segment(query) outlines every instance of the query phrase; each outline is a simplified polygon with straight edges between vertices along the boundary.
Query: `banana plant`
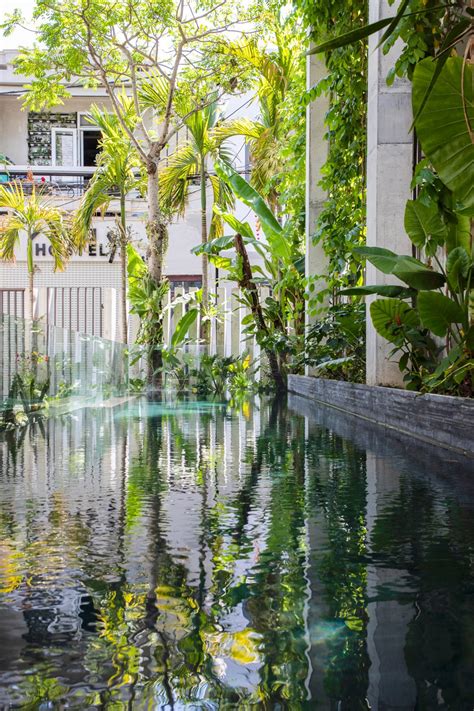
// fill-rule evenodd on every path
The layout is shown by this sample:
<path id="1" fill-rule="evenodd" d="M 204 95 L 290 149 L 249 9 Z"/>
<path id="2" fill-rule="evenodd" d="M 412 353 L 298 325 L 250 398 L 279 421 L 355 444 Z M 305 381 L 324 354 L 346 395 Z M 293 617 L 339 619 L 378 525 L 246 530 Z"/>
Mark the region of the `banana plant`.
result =
<path id="1" fill-rule="evenodd" d="M 303 334 L 296 327 L 304 322 L 304 298 L 303 279 L 298 267 L 301 267 L 300 255 L 294 253 L 286 239 L 285 231 L 259 193 L 226 162 L 218 160 L 215 165 L 216 172 L 231 188 L 236 198 L 252 209 L 258 217 L 265 237 L 265 241 L 258 240 L 248 222 L 241 222 L 232 214 L 213 208 L 232 229 L 234 234 L 220 237 L 194 249 L 195 253 L 201 253 L 205 248 L 211 261 L 227 272 L 227 278 L 240 286 L 240 301 L 250 311 L 241 323 L 245 326 L 244 332 L 249 336 L 254 336 L 264 351 L 268 360 L 271 376 L 277 391 L 285 390 L 286 363 L 291 340 Z M 261 258 L 263 266 L 251 265 L 248 253 L 250 245 Z M 263 303 L 259 289 L 261 285 L 270 286 L 271 293 Z"/>

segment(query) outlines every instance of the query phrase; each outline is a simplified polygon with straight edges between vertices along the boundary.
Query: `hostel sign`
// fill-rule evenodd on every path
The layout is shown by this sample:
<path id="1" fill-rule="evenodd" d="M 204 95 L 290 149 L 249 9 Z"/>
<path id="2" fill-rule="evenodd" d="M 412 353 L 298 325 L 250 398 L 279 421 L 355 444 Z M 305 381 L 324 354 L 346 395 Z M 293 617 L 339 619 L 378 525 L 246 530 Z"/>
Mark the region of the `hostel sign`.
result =
<path id="1" fill-rule="evenodd" d="M 115 222 L 111 220 L 102 222 L 91 230 L 92 235 L 89 244 L 86 245 L 81 254 L 73 253 L 70 258 L 69 262 L 98 261 L 104 262 L 113 261 L 111 259 L 114 249 L 108 234 L 115 228 Z M 51 245 L 48 239 L 44 235 L 40 235 L 33 240 L 33 259 L 38 262 L 44 261 L 45 262 L 52 261 L 52 254 Z M 26 235 L 21 235 L 19 248 L 16 253 L 16 262 L 26 261 L 27 256 L 26 243 Z"/>
<path id="2" fill-rule="evenodd" d="M 71 255 L 70 261 L 87 259 L 88 258 L 109 258 L 111 254 L 111 245 L 107 240 L 107 244 L 95 241 L 96 242 L 90 242 L 84 249 L 81 255 L 75 254 Z M 33 250 L 34 258 L 36 259 L 52 257 L 52 249 L 49 241 L 45 238 L 36 238 L 33 243 Z"/>

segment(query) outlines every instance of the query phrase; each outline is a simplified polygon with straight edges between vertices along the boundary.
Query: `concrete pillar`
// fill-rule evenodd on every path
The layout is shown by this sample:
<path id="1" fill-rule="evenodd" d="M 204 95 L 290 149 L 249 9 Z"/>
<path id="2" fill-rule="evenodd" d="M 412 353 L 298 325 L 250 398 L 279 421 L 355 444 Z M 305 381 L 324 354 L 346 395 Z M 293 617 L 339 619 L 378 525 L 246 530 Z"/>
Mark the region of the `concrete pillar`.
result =
<path id="1" fill-rule="evenodd" d="M 410 198 L 410 185 L 412 174 L 412 135 L 409 130 L 412 121 L 411 100 L 411 87 L 408 80 L 396 78 L 392 86 L 387 85 L 386 78 L 400 51 L 400 44 L 396 44 L 387 55 L 383 55 L 383 47 L 377 47 L 382 33 L 376 33 L 369 38 L 368 81 L 367 211 L 367 245 L 386 248 L 401 254 L 411 254 L 411 244 L 404 230 L 404 214 L 406 201 Z M 375 297 L 369 297 L 367 301 L 367 383 L 373 385 L 402 385 L 402 378 L 396 362 L 389 361 L 388 355 L 393 346 L 376 334 L 369 315 L 369 304 Z M 394 6 L 389 6 L 388 0 L 369 0 L 369 19 L 371 23 L 394 14 Z M 366 279 L 367 284 L 399 283 L 395 278 L 382 274 L 367 262 Z"/>
<path id="2" fill-rule="evenodd" d="M 308 105 L 306 120 L 306 247 L 305 274 L 309 277 L 319 276 L 314 282 L 315 289 L 309 294 L 312 296 L 325 287 L 325 280 L 322 276 L 326 274 L 328 260 L 321 243 L 313 244 L 313 236 L 316 230 L 317 222 L 326 200 L 326 193 L 319 184 L 322 177 L 322 168 L 327 160 L 328 146 L 325 136 L 327 129 L 325 122 L 325 117 L 329 109 L 329 96 L 324 93 Z M 310 54 L 307 58 L 306 84 L 308 90 L 326 76 L 326 67 L 320 56 Z M 310 325 L 316 318 L 306 315 L 306 326 Z M 306 375 L 311 375 L 310 369 L 306 368 Z"/>

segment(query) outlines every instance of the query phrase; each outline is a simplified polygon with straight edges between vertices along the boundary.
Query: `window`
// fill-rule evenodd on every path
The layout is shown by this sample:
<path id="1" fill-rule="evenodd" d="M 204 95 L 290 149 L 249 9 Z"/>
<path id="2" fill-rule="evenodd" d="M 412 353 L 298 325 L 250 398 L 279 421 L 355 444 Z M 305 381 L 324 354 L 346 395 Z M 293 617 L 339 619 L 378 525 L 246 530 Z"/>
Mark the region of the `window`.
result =
<path id="1" fill-rule="evenodd" d="M 62 128 L 52 128 L 52 166 L 75 166 L 77 163 L 77 133 L 76 129 Z"/>

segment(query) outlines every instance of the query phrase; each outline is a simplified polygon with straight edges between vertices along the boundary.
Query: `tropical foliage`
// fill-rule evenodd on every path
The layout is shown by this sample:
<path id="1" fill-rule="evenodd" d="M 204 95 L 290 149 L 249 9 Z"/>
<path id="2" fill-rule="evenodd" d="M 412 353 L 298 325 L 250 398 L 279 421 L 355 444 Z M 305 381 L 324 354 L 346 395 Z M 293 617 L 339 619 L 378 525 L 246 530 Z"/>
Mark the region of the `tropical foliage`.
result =
<path id="1" fill-rule="evenodd" d="M 207 189 L 209 184 L 212 191 L 212 204 L 226 210 L 232 207 L 233 201 L 232 193 L 226 183 L 210 172 L 209 161 L 217 158 L 232 159 L 226 144 L 226 139 L 219 132 L 222 128 L 222 122 L 219 127 L 219 109 L 217 99 L 199 111 L 193 111 L 190 105 L 180 107 L 185 113 L 184 124 L 189 138 L 181 143 L 168 160 L 160 175 L 160 188 L 163 210 L 173 215 L 183 215 L 193 188 L 193 178 L 200 180 L 201 230 L 201 243 L 205 245 L 209 237 L 217 237 L 222 235 L 222 222 L 218 212 L 214 212 L 209 229 L 207 223 Z M 203 249 L 202 254 L 202 304 L 206 309 L 209 305 L 209 279 L 207 253 Z M 208 328 L 204 328 L 200 334 L 204 342 L 208 344 L 209 336 Z M 202 326 L 209 323 L 203 318 L 201 322 Z"/>
<path id="2" fill-rule="evenodd" d="M 63 270 L 73 248 L 73 244 L 66 214 L 58 208 L 52 200 L 41 194 L 41 189 L 37 189 L 34 182 L 27 185 L 32 189 L 27 192 L 22 182 L 14 181 L 6 185 L 0 185 L 0 208 L 8 210 L 7 215 L 3 217 L 0 226 L 0 259 L 11 262 L 15 261 L 15 254 L 20 245 L 20 238 L 23 233 L 26 237 L 26 259 L 29 278 L 29 297 L 31 318 L 34 318 L 34 278 L 36 270 L 34 259 L 34 240 L 41 236 L 47 238 L 50 244 L 50 252 L 53 259 L 55 270 Z"/>
<path id="3" fill-rule="evenodd" d="M 121 301 L 122 323 L 122 337 L 126 344 L 128 340 L 127 274 L 127 253 L 126 249 L 129 238 L 126 215 L 126 201 L 127 195 L 143 186 L 143 179 L 139 172 L 140 162 L 135 149 L 127 133 L 123 128 L 117 115 L 106 113 L 94 104 L 90 110 L 90 121 L 101 130 L 100 151 L 97 160 L 97 169 L 88 184 L 87 189 L 75 214 L 73 229 L 76 244 L 80 250 L 89 241 L 93 218 L 99 213 L 105 214 L 112 201 L 117 201 L 119 207 L 115 231 L 109 234 L 112 259 L 118 247 L 121 263 L 122 297 Z M 123 95 L 118 99 L 124 113 L 124 119 L 131 128 L 134 122 L 134 112 L 132 100 Z"/>
<path id="4" fill-rule="evenodd" d="M 249 224 L 240 222 L 232 214 L 220 212 L 222 217 L 230 227 L 234 234 L 213 240 L 198 250 L 207 249 L 210 259 L 226 269 L 229 279 L 239 285 L 241 302 L 249 311 L 242 321 L 247 335 L 256 339 L 266 355 L 272 380 L 277 390 L 284 390 L 290 355 L 297 350 L 297 343 L 302 344 L 304 329 L 304 282 L 301 272 L 301 254 L 294 252 L 286 238 L 285 231 L 258 192 L 227 163 L 219 160 L 214 164 L 218 175 L 228 183 L 237 198 L 253 210 L 258 217 L 265 237 L 265 242 L 258 241 Z M 248 246 L 252 247 L 263 261 L 263 266 L 251 265 L 248 254 Z M 263 302 L 259 286 L 269 288 L 269 293 Z M 232 256 L 225 255 L 231 249 Z"/>

